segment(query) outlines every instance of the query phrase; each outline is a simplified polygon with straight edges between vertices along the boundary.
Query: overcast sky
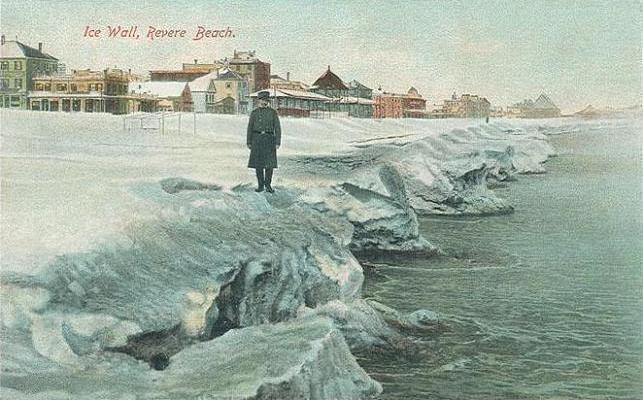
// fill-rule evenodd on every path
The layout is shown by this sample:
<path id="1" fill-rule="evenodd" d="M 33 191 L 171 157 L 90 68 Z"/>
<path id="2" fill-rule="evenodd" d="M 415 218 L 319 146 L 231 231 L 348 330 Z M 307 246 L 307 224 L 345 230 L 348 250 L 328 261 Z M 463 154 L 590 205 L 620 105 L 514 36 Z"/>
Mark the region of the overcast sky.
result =
<path id="1" fill-rule="evenodd" d="M 17 39 L 33 47 L 43 41 L 45 51 L 66 63 L 71 69 L 117 67 L 141 72 L 151 69 L 180 69 L 182 62 L 209 61 L 231 55 L 234 50 L 256 50 L 259 57 L 272 64 L 272 73 L 284 76 L 290 70 L 291 78 L 311 84 L 328 66 L 345 81 L 356 79 L 373 88 L 403 92 L 413 85 L 432 103 L 437 103 L 454 92 L 483 94 L 495 105 L 505 106 L 526 98 L 535 98 L 543 90 L 565 111 L 576 111 L 588 104 L 623 106 L 641 103 L 641 6 L 639 1 L 490 1 L 462 1 L 446 0 L 424 1 L 263 1 L 244 2 L 200 0 L 148 1 L 71 1 L 0 0 L 0 28 L 9 40 Z M 138 25 L 141 39 L 85 38 L 82 33 L 88 25 L 102 30 L 101 35 L 106 36 L 107 24 L 125 26 Z M 187 29 L 186 38 L 148 40 L 144 37 L 149 27 Z M 192 40 L 199 24 L 212 29 L 232 28 L 235 38 Z"/>

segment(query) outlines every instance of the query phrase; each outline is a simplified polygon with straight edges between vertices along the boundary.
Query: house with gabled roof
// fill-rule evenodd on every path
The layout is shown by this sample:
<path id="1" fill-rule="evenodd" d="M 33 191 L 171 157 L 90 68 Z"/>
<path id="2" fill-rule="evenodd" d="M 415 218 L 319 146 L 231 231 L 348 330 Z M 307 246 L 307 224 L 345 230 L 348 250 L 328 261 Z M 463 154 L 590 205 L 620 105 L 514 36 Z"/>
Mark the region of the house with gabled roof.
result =
<path id="1" fill-rule="evenodd" d="M 17 40 L 11 41 L 5 40 L 5 35 L 1 35 L 0 56 L 0 107 L 13 108 L 20 108 L 24 109 L 28 108 L 28 93 L 33 87 L 33 77 L 39 75 L 54 75 L 57 71 L 58 59 L 44 52 L 42 43 L 38 43 L 38 49 L 29 46 Z"/>
<path id="2" fill-rule="evenodd" d="M 560 110 L 554 103 L 545 93 L 541 93 L 540 95 L 534 102 L 532 113 L 532 118 L 546 118 L 559 117 L 561 113 Z"/>
<path id="3" fill-rule="evenodd" d="M 190 88 L 194 105 L 194 112 L 233 114 L 242 113 L 247 113 L 248 105 L 248 84 L 246 79 L 236 72 L 225 67 L 211 72 L 189 83 Z"/>
<path id="4" fill-rule="evenodd" d="M 372 99 L 373 90 L 355 79 L 345 84 L 349 89 L 348 96 L 366 99 Z"/>
<path id="5" fill-rule="evenodd" d="M 349 88 L 339 76 L 332 72 L 329 65 L 327 69 L 310 87 L 310 91 L 332 98 L 341 98 L 349 95 Z"/>
<path id="6" fill-rule="evenodd" d="M 560 117 L 561 113 L 559 108 L 555 104 L 545 93 L 541 93 L 539 97 L 534 101 L 527 99 L 521 102 L 508 107 L 508 116 L 522 118 L 547 118 Z"/>
<path id="7" fill-rule="evenodd" d="M 334 113 L 351 117 L 366 118 L 371 118 L 373 115 L 373 102 L 371 98 L 372 90 L 356 80 L 346 83 L 337 75 L 331 71 L 330 66 L 326 70 L 313 84 L 309 90 L 312 92 L 331 98 L 327 103 L 326 110 L 330 113 Z"/>

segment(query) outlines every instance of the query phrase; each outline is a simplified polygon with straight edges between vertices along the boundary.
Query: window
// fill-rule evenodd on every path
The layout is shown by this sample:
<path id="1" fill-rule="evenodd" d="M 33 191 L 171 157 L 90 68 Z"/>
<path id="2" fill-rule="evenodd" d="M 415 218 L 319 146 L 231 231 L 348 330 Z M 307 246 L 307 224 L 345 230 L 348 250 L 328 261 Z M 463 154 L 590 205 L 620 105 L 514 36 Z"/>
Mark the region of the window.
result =
<path id="1" fill-rule="evenodd" d="M 0 62 L 0 70 L 8 70 L 9 68 L 9 62 L 5 62 L 7 61 L 3 62 Z"/>
<path id="2" fill-rule="evenodd" d="M 35 90 L 38 91 L 43 91 L 44 89 L 44 85 L 41 83 L 36 83 L 35 86 Z"/>
<path id="3" fill-rule="evenodd" d="M 0 89 L 8 89 L 9 87 L 9 80 L 7 79 L 1 79 L 0 82 Z"/>
<path id="4" fill-rule="evenodd" d="M 15 84 L 15 88 L 21 89 L 22 87 L 22 79 L 15 79 L 14 84 Z"/>
<path id="5" fill-rule="evenodd" d="M 228 89 L 232 87 L 232 84 L 230 82 L 226 82 L 226 88 Z"/>
<path id="6" fill-rule="evenodd" d="M 56 91 L 63 91 L 63 92 L 67 90 L 67 84 L 56 84 Z"/>
<path id="7" fill-rule="evenodd" d="M 22 62 L 20 61 L 14 61 L 14 69 L 17 70 L 22 70 Z"/>
<path id="8" fill-rule="evenodd" d="M 11 96 L 11 107 L 20 107 L 21 104 L 20 97 L 16 96 Z"/>
<path id="9" fill-rule="evenodd" d="M 45 83 L 44 88 L 45 91 L 50 91 L 51 89 L 51 83 Z"/>
<path id="10" fill-rule="evenodd" d="M 71 92 L 77 92 L 77 85 L 75 84 L 71 84 Z"/>

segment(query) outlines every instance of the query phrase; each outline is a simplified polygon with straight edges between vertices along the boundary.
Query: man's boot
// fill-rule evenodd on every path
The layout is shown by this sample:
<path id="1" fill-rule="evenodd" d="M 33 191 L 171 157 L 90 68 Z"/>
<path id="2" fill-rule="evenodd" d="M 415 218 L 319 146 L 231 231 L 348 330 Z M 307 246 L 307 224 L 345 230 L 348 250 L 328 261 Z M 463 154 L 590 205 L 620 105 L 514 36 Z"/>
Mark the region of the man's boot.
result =
<path id="1" fill-rule="evenodd" d="M 274 189 L 271 187 L 271 183 L 273 174 L 273 169 L 271 168 L 266 168 L 265 173 L 265 183 L 266 191 L 270 193 L 274 193 Z"/>
<path id="2" fill-rule="evenodd" d="M 265 189 L 264 188 L 265 181 L 263 168 L 256 168 L 256 173 L 258 184 L 258 188 L 254 190 L 257 192 L 261 192 Z"/>

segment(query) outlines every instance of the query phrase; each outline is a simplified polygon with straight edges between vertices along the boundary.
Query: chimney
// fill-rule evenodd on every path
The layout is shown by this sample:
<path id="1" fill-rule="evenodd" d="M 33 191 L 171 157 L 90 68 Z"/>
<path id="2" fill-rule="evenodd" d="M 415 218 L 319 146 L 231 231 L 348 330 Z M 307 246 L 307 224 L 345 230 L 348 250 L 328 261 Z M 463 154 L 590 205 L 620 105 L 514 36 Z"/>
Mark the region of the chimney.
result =
<path id="1" fill-rule="evenodd" d="M 4 45 L 5 43 L 5 36 L 3 33 L 0 38 L 1 44 Z"/>
<path id="2" fill-rule="evenodd" d="M 287 76 L 286 80 L 289 81 L 290 81 L 290 72 L 287 72 L 286 76 L 287 74 Z"/>
<path id="3" fill-rule="evenodd" d="M 38 48 L 39 52 L 42 52 L 42 44 L 43 46 L 42 42 L 39 42 L 38 44 Z"/>
<path id="4" fill-rule="evenodd" d="M 194 59 L 194 64 L 197 64 L 198 62 L 198 60 L 196 59 Z"/>
<path id="5" fill-rule="evenodd" d="M 328 65 L 328 71 L 330 71 L 330 65 Z"/>

